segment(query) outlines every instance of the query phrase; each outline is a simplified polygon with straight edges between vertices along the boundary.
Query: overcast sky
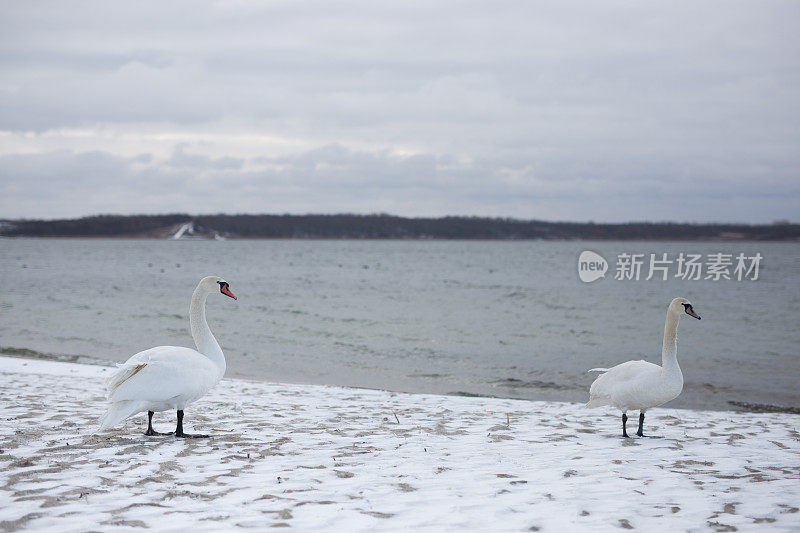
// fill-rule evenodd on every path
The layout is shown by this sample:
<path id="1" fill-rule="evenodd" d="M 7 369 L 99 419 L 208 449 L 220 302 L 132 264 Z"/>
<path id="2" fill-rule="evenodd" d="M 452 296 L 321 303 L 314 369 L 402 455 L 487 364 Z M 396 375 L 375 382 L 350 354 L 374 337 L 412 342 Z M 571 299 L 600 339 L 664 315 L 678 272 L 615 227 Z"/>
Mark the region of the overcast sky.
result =
<path id="1" fill-rule="evenodd" d="M 0 17 L 0 218 L 53 218 L 105 213 L 389 213 L 408 216 L 472 215 L 608 222 L 635 220 L 770 222 L 776 219 L 800 220 L 800 1 L 510 1 L 506 2 L 426 1 L 301 2 L 293 0 L 208 2 L 2 2 Z"/>

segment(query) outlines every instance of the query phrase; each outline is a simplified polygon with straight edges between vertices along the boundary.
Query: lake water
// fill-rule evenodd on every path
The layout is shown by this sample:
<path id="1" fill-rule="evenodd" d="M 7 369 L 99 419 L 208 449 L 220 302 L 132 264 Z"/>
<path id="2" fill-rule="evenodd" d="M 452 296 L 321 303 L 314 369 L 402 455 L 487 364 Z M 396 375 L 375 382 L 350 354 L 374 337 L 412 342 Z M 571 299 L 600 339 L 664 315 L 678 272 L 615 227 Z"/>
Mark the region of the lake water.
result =
<path id="1" fill-rule="evenodd" d="M 157 345 L 194 345 L 188 331 L 188 303 L 199 278 L 212 273 L 226 278 L 239 301 L 211 296 L 207 307 L 209 323 L 227 355 L 229 376 L 291 382 L 356 386 L 415 392 L 480 394 L 517 398 L 586 401 L 593 376 L 586 369 L 642 358 L 659 363 L 666 307 L 675 296 L 689 297 L 703 321 L 684 317 L 680 323 L 678 355 L 686 382 L 683 394 L 671 406 L 731 409 L 730 401 L 800 407 L 800 243 L 729 242 L 353 241 L 267 240 L 187 241 L 68 239 L 0 239 L 0 347 L 121 361 L 140 350 Z M 646 280 L 647 264 L 640 280 L 614 280 L 615 262 L 620 253 L 666 253 L 673 259 L 679 253 L 763 255 L 758 280 L 685 280 L 673 277 L 675 265 L 667 281 Z M 582 250 L 594 250 L 611 263 L 605 279 L 583 284 L 578 277 L 577 260 Z"/>

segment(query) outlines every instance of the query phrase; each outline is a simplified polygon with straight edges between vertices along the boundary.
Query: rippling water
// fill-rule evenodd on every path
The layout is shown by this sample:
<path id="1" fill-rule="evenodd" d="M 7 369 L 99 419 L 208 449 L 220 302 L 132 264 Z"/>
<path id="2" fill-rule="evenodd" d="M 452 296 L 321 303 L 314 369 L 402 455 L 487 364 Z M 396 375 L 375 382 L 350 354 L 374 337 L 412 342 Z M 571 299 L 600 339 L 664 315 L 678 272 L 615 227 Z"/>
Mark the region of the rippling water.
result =
<path id="1" fill-rule="evenodd" d="M 677 295 L 691 299 L 703 320 L 683 319 L 679 331 L 679 359 L 686 381 L 684 394 L 671 405 L 730 409 L 731 401 L 799 406 L 800 354 L 800 243 L 597 242 L 331 241 L 288 240 L 182 241 L 127 240 L 0 239 L 0 347 L 25 348 L 49 354 L 78 354 L 120 362 L 141 349 L 163 344 L 193 345 L 188 329 L 188 301 L 199 278 L 213 273 L 227 278 L 239 302 L 222 297 L 208 299 L 208 320 L 228 358 L 228 375 L 272 380 L 381 388 L 417 392 L 486 394 L 507 397 L 585 401 L 592 377 L 585 369 L 642 358 L 659 363 L 666 306 Z M 616 255 L 623 253 L 762 253 L 763 259 L 758 281 L 613 280 Z M 586 248 L 602 254 L 612 265 L 606 278 L 586 285 L 577 276 L 577 256 Z"/>

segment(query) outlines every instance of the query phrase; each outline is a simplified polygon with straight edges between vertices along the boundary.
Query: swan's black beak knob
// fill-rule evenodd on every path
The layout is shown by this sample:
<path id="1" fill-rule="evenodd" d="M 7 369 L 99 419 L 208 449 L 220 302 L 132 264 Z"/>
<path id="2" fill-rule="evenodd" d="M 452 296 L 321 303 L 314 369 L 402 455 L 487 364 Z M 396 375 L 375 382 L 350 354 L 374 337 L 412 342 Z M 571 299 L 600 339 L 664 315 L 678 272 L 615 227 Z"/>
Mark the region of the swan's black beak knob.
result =
<path id="1" fill-rule="evenodd" d="M 701 317 L 695 313 L 691 305 L 689 304 L 683 304 L 685 309 L 685 313 L 699 320 L 701 319 Z"/>
<path id="2" fill-rule="evenodd" d="M 237 298 L 230 290 L 229 286 L 227 282 L 218 282 L 220 286 L 220 293 L 221 293 L 234 299 L 235 300 L 237 300 Z"/>

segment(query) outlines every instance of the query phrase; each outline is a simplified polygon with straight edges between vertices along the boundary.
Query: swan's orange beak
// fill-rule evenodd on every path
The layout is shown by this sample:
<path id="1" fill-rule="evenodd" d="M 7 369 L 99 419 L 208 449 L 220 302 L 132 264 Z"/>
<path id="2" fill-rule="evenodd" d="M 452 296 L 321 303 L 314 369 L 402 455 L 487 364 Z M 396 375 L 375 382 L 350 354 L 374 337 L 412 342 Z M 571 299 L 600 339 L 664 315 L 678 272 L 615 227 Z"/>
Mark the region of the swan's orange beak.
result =
<path id="1" fill-rule="evenodd" d="M 687 314 L 699 320 L 702 318 L 696 314 L 691 306 L 690 306 L 685 309 L 686 314 Z"/>
<path id="2" fill-rule="evenodd" d="M 220 291 L 221 293 L 234 299 L 235 300 L 237 300 L 237 297 L 230 291 L 229 286 L 226 284 L 221 286 Z"/>

